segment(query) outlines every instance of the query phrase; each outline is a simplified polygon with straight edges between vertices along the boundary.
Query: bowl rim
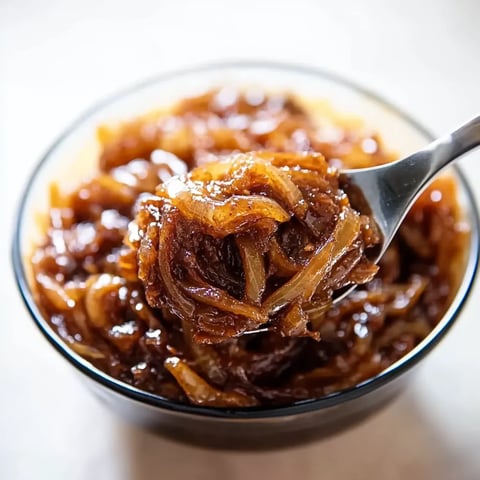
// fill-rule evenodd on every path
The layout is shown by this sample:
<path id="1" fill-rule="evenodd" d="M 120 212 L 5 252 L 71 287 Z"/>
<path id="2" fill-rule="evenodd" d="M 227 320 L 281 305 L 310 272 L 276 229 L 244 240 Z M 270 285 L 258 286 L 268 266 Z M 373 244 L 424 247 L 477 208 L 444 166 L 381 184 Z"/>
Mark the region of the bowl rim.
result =
<path id="1" fill-rule="evenodd" d="M 74 120 L 57 138 L 42 156 L 29 177 L 20 198 L 14 229 L 11 251 L 11 257 L 16 283 L 24 303 L 37 326 L 52 346 L 75 368 L 95 382 L 108 389 L 138 402 L 166 410 L 172 413 L 232 420 L 237 419 L 264 419 L 294 415 L 327 408 L 358 398 L 392 381 L 418 363 L 445 335 L 455 322 L 464 305 L 474 283 L 479 261 L 479 248 L 480 225 L 478 208 L 472 190 L 465 176 L 457 166 L 453 167 L 460 184 L 470 206 L 472 227 L 467 264 L 458 290 L 452 302 L 439 323 L 421 343 L 392 365 L 378 374 L 352 387 L 318 398 L 301 400 L 285 406 L 269 407 L 224 408 L 200 406 L 181 403 L 139 389 L 112 377 L 92 365 L 73 351 L 50 326 L 37 307 L 28 283 L 21 248 L 21 234 L 24 215 L 29 192 L 39 172 L 62 142 L 80 126 L 102 108 L 107 107 L 123 97 L 153 85 L 189 75 L 232 69 L 261 69 L 293 73 L 322 78 L 358 93 L 372 101 L 385 107 L 428 139 L 433 140 L 434 136 L 408 114 L 378 94 L 338 74 L 322 69 L 299 64 L 267 61 L 238 61 L 209 63 L 159 74 L 121 90 L 97 102 Z"/>

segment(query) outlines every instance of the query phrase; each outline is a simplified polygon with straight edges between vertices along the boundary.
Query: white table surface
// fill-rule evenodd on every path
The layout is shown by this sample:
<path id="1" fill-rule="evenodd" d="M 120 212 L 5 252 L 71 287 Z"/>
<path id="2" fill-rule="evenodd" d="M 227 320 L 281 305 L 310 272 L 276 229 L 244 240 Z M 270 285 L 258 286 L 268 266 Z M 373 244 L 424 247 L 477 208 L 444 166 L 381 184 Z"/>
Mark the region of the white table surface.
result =
<path id="1" fill-rule="evenodd" d="M 19 298 L 12 277 L 9 256 L 10 239 L 15 203 L 29 172 L 47 146 L 69 121 L 102 96 L 155 73 L 210 60 L 245 58 L 285 60 L 320 66 L 346 75 L 373 88 L 411 113 L 436 133 L 443 133 L 480 111 L 480 0 L 312 1 L 222 1 L 140 0 L 132 1 L 0 0 L 0 303 L 2 307 L 0 337 L 0 479 L 97 479 L 114 480 L 155 478 L 192 479 L 289 478 L 320 479 L 480 479 L 480 282 L 476 287 L 459 323 L 428 359 L 407 392 L 387 409 L 363 424 L 334 438 L 294 449 L 265 453 L 228 453 L 202 450 L 170 442 L 117 419 L 86 392 L 69 365 L 54 352 L 33 325 Z M 480 156 L 465 158 L 461 163 L 480 196 Z"/>

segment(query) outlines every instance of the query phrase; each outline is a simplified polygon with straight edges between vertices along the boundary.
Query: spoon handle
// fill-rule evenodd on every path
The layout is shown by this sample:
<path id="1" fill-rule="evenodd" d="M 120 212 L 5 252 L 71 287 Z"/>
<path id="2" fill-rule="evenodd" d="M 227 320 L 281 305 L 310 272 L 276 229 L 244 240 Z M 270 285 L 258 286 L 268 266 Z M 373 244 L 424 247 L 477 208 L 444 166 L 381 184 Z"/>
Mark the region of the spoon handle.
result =
<path id="1" fill-rule="evenodd" d="M 395 229 L 388 234 L 393 235 L 415 200 L 435 176 L 445 167 L 469 151 L 480 145 L 480 116 L 477 116 L 453 132 L 434 141 L 423 149 L 392 164 L 388 174 L 385 178 L 389 180 L 390 185 L 395 184 L 398 196 L 395 202 L 398 208 L 396 221 L 389 220 L 391 224 L 398 223 L 390 227 Z"/>
<path id="2" fill-rule="evenodd" d="M 442 169 L 465 153 L 480 145 L 480 115 L 451 133 L 436 140 L 424 148 L 386 167 L 384 171 L 389 172 L 387 178 L 400 189 L 398 193 L 400 198 L 404 197 L 403 206 L 407 211 L 414 200 L 423 189 Z M 405 204 L 405 197 L 408 198 L 408 204 Z M 397 203 L 401 203 L 398 198 Z"/>
<path id="3" fill-rule="evenodd" d="M 433 176 L 442 168 L 465 153 L 480 145 L 480 116 L 477 116 L 450 134 L 443 137 L 433 142 L 423 150 L 428 154 L 432 165 L 431 175 Z M 423 151 L 417 152 L 421 155 Z M 416 156 L 415 154 L 408 158 Z"/>
<path id="4" fill-rule="evenodd" d="M 423 149 L 396 162 L 372 168 L 356 170 L 345 171 L 344 175 L 347 180 L 361 191 L 375 218 L 384 238 L 383 249 L 378 253 L 379 258 L 386 249 L 408 211 L 417 197 L 439 171 L 463 154 L 480 145 L 480 115 L 451 133 L 433 142 Z"/>

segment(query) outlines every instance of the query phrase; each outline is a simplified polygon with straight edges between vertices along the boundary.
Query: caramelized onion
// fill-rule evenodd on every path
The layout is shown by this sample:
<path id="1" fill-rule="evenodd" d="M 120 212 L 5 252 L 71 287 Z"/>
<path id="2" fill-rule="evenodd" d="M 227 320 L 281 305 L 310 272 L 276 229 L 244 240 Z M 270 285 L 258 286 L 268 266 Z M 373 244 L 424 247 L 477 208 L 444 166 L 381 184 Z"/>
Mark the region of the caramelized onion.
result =
<path id="1" fill-rule="evenodd" d="M 234 195 L 224 200 L 219 200 L 209 197 L 207 192 L 200 192 L 194 187 L 190 189 L 187 183 L 175 177 L 172 180 L 163 185 L 159 193 L 164 196 L 166 191 L 171 202 L 185 217 L 202 225 L 209 234 L 221 237 L 231 234 L 246 228 L 251 223 L 262 218 L 269 218 L 278 222 L 284 222 L 289 220 L 290 216 L 275 200 L 257 195 Z"/>
<path id="2" fill-rule="evenodd" d="M 258 326 L 267 321 L 267 316 L 258 308 L 253 305 L 238 300 L 230 296 L 220 289 L 211 286 L 195 285 L 189 285 L 183 284 L 184 291 L 188 293 L 190 297 L 198 302 L 214 307 L 226 312 L 245 317 L 251 320 L 252 327 Z"/>
<path id="3" fill-rule="evenodd" d="M 68 295 L 63 286 L 58 282 L 54 279 L 43 274 L 38 274 L 36 278 L 39 286 L 42 292 L 53 306 L 60 311 L 65 310 L 73 309 L 76 304 L 75 300 Z"/>
<path id="4" fill-rule="evenodd" d="M 365 244 L 362 227 L 369 224 L 351 208 L 345 195 L 338 187 L 337 173 L 328 167 L 322 156 L 306 154 L 282 154 L 262 152 L 235 155 L 193 170 L 187 175 L 172 178 L 157 188 L 157 197 L 144 199 L 137 214 L 138 230 L 146 232 L 139 246 L 139 277 L 143 280 L 147 299 L 152 306 L 170 305 L 178 316 L 191 322 L 197 341 L 214 343 L 272 321 L 283 308 L 292 306 L 280 315 L 279 328 L 283 335 L 318 337 L 307 330 L 308 319 L 302 308 L 303 303 L 327 303 L 334 290 L 352 281 L 352 273 L 359 262 L 371 265 L 364 255 Z M 215 237 L 217 245 L 228 244 L 230 236 L 234 238 L 241 264 L 235 273 L 244 283 L 243 292 L 228 293 L 223 287 L 224 279 L 202 266 L 202 245 L 209 245 L 207 237 Z M 306 242 L 301 255 L 308 260 L 290 260 L 280 244 L 283 240 L 279 228 L 287 238 L 300 230 Z M 305 183 L 300 191 L 289 174 L 308 167 L 311 175 L 320 176 L 330 186 L 319 195 L 315 181 L 310 190 Z M 363 283 L 372 276 L 356 271 L 357 283 Z M 320 210 L 329 213 L 329 221 L 316 220 Z M 271 263 L 268 275 L 264 265 L 269 258 Z M 288 279 L 275 288 L 276 279 Z M 201 313 L 195 309 L 194 304 L 203 304 Z M 235 265 L 235 252 L 231 251 L 230 260 Z M 152 211 L 158 212 L 154 221 L 150 221 Z M 192 237 L 178 240 L 186 232 Z M 283 170 L 279 170 L 273 163 L 280 165 Z"/>
<path id="5" fill-rule="evenodd" d="M 286 256 L 279 245 L 277 240 L 274 237 L 271 242 L 270 247 L 268 254 L 270 262 L 274 269 L 275 274 L 283 277 L 287 277 L 295 275 L 299 271 L 301 267 L 293 262 L 291 259 Z"/>
<path id="6" fill-rule="evenodd" d="M 183 361 L 177 357 L 168 357 L 164 363 L 165 367 L 175 378 L 192 402 L 199 405 L 210 406 L 242 407 L 253 406 L 258 404 L 254 397 L 234 391 L 223 391 L 215 388 L 210 385 L 195 372 Z"/>
<path id="7" fill-rule="evenodd" d="M 335 230 L 329 239 L 326 244 L 320 246 L 314 253 L 311 259 L 303 269 L 292 277 L 289 281 L 267 298 L 263 306 L 271 315 L 296 300 L 309 301 L 315 292 L 318 286 L 322 280 L 340 258 L 346 253 L 360 233 L 360 224 L 359 217 L 350 209 L 344 209 L 340 215 Z"/>
<path id="8" fill-rule="evenodd" d="M 368 260 L 368 249 L 379 241 L 378 232 L 368 215 L 355 215 L 336 169 L 380 165 L 393 159 L 377 134 L 357 123 L 343 123 L 317 112 L 292 96 L 249 90 L 243 92 L 226 88 L 183 100 L 168 110 L 162 109 L 120 125 L 100 127 L 99 171 L 70 190 L 61 182 L 52 185 L 44 239 L 31 257 L 34 298 L 49 324 L 73 350 L 107 374 L 141 389 L 175 401 L 219 407 L 274 406 L 326 395 L 353 386 L 383 371 L 421 342 L 441 318 L 456 292 L 469 231 L 461 220 L 454 180 L 446 176 L 436 180 L 418 199 L 378 267 Z M 331 304 L 333 291 L 351 283 L 360 286 L 340 303 Z M 242 335 L 263 324 L 269 327 L 267 333 Z"/>
<path id="9" fill-rule="evenodd" d="M 253 238 L 242 236 L 237 237 L 237 245 L 239 249 L 243 264 L 243 268 L 245 273 L 245 296 L 248 301 L 255 305 L 259 305 L 261 302 L 262 296 L 265 289 L 266 279 L 264 261 L 263 256 L 259 248 L 254 243 Z"/>
<path id="10" fill-rule="evenodd" d="M 158 267 L 160 278 L 170 300 L 169 304 L 174 312 L 183 317 L 192 315 L 194 311 L 194 306 L 192 302 L 184 296 L 182 291 L 178 286 L 173 276 L 171 271 L 173 259 L 173 252 L 171 248 L 164 248 L 174 242 L 175 226 L 174 214 L 167 208 L 165 208 L 161 228 L 159 228 Z"/>
<path id="11" fill-rule="evenodd" d="M 116 293 L 120 288 L 126 284 L 125 280 L 121 277 L 108 274 L 103 274 L 99 275 L 92 275 L 87 282 L 87 292 L 85 298 L 85 307 L 91 323 L 96 327 L 107 327 L 111 322 L 111 318 L 105 304 L 105 296 L 111 293 Z"/>

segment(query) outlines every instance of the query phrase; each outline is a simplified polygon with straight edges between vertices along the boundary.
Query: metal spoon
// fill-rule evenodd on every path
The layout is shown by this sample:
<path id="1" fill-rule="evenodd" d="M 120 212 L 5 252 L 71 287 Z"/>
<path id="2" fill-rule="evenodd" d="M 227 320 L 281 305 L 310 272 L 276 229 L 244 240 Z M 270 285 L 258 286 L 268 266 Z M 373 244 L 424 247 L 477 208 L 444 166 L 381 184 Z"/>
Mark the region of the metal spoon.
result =
<path id="1" fill-rule="evenodd" d="M 383 242 L 376 252 L 373 261 L 378 262 L 391 242 L 406 215 L 420 194 L 432 180 L 442 169 L 465 153 L 480 145 L 480 117 L 479 115 L 450 134 L 436 140 L 423 149 L 395 162 L 370 168 L 346 170 L 341 172 L 342 183 L 353 206 L 362 212 L 368 212 L 377 223 L 383 238 Z M 355 289 L 356 284 L 343 290 L 332 299 L 335 304 L 343 299 Z M 242 333 L 248 334 L 268 331 L 268 327 Z"/>

